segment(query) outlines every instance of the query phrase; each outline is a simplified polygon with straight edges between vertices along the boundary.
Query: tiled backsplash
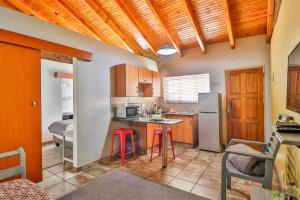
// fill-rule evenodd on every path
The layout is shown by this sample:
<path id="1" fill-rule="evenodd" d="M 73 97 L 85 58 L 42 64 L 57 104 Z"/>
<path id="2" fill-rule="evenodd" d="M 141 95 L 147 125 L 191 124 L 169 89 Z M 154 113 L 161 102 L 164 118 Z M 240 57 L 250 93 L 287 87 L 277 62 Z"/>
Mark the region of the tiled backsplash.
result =
<path id="1" fill-rule="evenodd" d="M 111 109 L 115 114 L 115 110 L 117 106 L 117 105 L 122 104 L 126 102 L 129 103 L 137 104 L 141 107 L 140 112 L 141 114 L 145 112 L 152 112 L 153 110 L 153 104 L 156 103 L 160 107 L 161 107 L 163 112 L 169 111 L 171 107 L 172 108 L 176 110 L 178 112 L 192 112 L 194 113 L 198 111 L 198 104 L 169 104 L 164 102 L 163 98 L 155 97 L 112 97 L 111 100 Z"/>
<path id="2" fill-rule="evenodd" d="M 198 104 L 182 104 L 184 103 L 173 104 L 164 102 L 164 100 L 165 99 L 161 98 L 159 100 L 159 105 L 162 109 L 163 111 L 167 111 L 171 109 L 172 108 L 176 110 L 178 112 L 191 112 L 193 113 L 198 112 Z"/>

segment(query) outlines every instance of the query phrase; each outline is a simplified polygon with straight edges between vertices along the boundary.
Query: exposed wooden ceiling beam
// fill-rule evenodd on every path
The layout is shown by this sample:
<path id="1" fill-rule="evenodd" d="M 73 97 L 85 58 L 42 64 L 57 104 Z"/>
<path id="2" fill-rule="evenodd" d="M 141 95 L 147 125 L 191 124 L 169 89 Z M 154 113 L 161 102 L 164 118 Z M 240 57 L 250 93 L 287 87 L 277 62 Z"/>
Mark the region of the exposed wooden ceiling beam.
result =
<path id="1" fill-rule="evenodd" d="M 98 29 L 94 26 L 78 11 L 71 4 L 64 0 L 57 0 L 58 4 L 59 2 L 61 6 L 64 7 L 65 11 L 66 9 L 70 15 L 74 18 L 84 27 L 96 38 L 101 41 L 103 41 L 109 43 Z"/>
<path id="2" fill-rule="evenodd" d="M 197 21 L 192 5 L 191 1 L 189 0 L 182 0 L 183 2 L 184 7 L 190 22 L 194 30 L 197 40 L 202 51 L 204 54 L 206 51 L 205 43 L 204 41 L 204 37 L 198 22 Z"/>
<path id="3" fill-rule="evenodd" d="M 22 1 L 16 0 L 7 0 L 7 2 L 11 4 L 24 13 L 31 16 L 35 16 L 43 20 L 48 20 L 42 16 L 37 12 L 31 8 L 26 4 Z"/>
<path id="4" fill-rule="evenodd" d="M 274 12 L 275 2 L 274 0 L 268 0 L 268 5 L 267 22 L 267 42 L 270 43 L 272 35 L 273 29 Z"/>
<path id="5" fill-rule="evenodd" d="M 2 6 L 12 9 L 22 12 L 23 12 L 23 11 L 19 9 L 7 0 L 3 0 L 0 2 L 0 6 Z M 25 14 L 32 16 L 32 14 L 28 12 L 26 13 Z"/>
<path id="6" fill-rule="evenodd" d="M 145 55 L 142 48 L 133 40 L 124 34 L 114 22 L 108 15 L 104 10 L 99 3 L 93 0 L 84 0 L 89 7 L 93 10 L 94 10 L 98 17 L 103 20 L 112 33 L 118 38 L 127 49 L 133 52 L 138 54 Z"/>
<path id="7" fill-rule="evenodd" d="M 35 5 L 36 5 L 52 19 L 53 19 L 53 21 L 57 23 L 57 24 L 69 29 L 74 30 L 75 28 L 67 21 L 52 9 L 43 1 L 37 0 L 35 0 L 31 1 L 35 3 Z"/>
<path id="8" fill-rule="evenodd" d="M 179 41 L 177 37 L 175 35 L 166 24 L 163 19 L 163 16 L 158 12 L 158 8 L 156 8 L 155 2 L 152 0 L 146 0 L 147 3 L 152 12 L 161 26 L 165 31 L 167 35 L 167 36 L 174 47 L 176 49 L 179 56 L 182 56 L 182 52 L 180 48 Z"/>
<path id="9" fill-rule="evenodd" d="M 235 42 L 234 38 L 233 29 L 231 21 L 230 11 L 229 6 L 228 0 L 222 0 L 224 9 L 226 25 L 229 39 L 230 45 L 233 50 L 235 47 Z"/>
<path id="10" fill-rule="evenodd" d="M 115 0 L 115 1 L 123 12 L 128 18 L 133 25 L 138 30 L 145 40 L 147 44 L 147 45 L 152 52 L 156 57 L 160 57 L 159 56 L 155 50 L 154 45 L 151 43 L 146 30 L 140 25 L 138 21 L 134 16 L 132 12 L 131 13 L 128 7 L 127 8 L 126 2 L 123 1 L 125 0 Z"/>
<path id="11" fill-rule="evenodd" d="M 50 21 L 50 22 L 61 26 L 69 29 L 74 30 L 74 27 L 72 26 L 65 20 L 61 17 L 54 13 L 52 9 L 47 5 L 43 2 L 45 1 L 33 0 L 29 1 L 30 4 L 17 0 L 5 0 L 23 12 L 31 16 L 35 16 L 41 19 L 46 21 Z M 45 17 L 30 7 L 30 5 L 31 4 L 35 5 L 47 15 L 47 17 Z"/>

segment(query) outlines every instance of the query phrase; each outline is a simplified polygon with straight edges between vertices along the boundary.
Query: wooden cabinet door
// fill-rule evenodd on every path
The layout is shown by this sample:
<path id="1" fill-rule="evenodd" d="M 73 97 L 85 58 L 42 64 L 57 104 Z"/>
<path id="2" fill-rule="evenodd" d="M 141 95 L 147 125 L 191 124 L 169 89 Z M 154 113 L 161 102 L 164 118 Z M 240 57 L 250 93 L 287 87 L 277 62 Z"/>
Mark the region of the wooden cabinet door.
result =
<path id="1" fill-rule="evenodd" d="M 153 70 L 153 81 L 152 85 L 153 89 L 153 96 L 156 97 L 160 97 L 161 95 L 161 77 L 159 72 L 154 72 Z"/>
<path id="2" fill-rule="evenodd" d="M 138 68 L 132 65 L 126 65 L 126 96 L 131 97 L 138 96 L 138 92 L 137 94 L 138 88 Z"/>
<path id="3" fill-rule="evenodd" d="M 114 92 L 116 97 L 125 97 L 126 95 L 126 67 L 123 63 L 122 65 L 113 66 L 111 70 L 111 73 L 114 73 L 114 76 L 112 75 L 111 74 L 111 78 L 114 78 L 114 88 L 115 92 Z"/>
<path id="4" fill-rule="evenodd" d="M 170 126 L 171 130 L 172 128 L 173 139 L 174 141 L 181 142 L 189 144 L 193 144 L 193 117 L 191 116 L 170 115 L 167 115 L 167 118 L 174 119 L 179 119 L 183 120 L 183 122 L 175 125 Z"/>
<path id="5" fill-rule="evenodd" d="M 0 153 L 16 150 L 19 146 L 24 148 L 26 156 L 26 166 L 27 178 L 32 181 L 37 182 L 42 181 L 42 169 L 41 118 L 41 77 L 40 64 L 41 62 L 39 50 L 32 49 L 0 42 L 0 72 L 1 76 L 0 81 L 0 89 L 1 93 L 0 104 Z M 19 159 L 15 157 L 4 159 L 0 159 L 0 171 L 19 164 Z"/>
<path id="6" fill-rule="evenodd" d="M 264 116 L 263 93 L 263 67 L 257 68 L 237 70 L 227 71 L 226 74 L 226 89 L 227 123 L 227 142 L 234 138 L 239 139 L 258 141 L 264 141 Z"/>
<path id="7" fill-rule="evenodd" d="M 182 129 L 181 129 L 183 133 L 184 133 L 186 134 L 182 134 L 182 140 L 184 143 L 193 144 L 193 119 L 192 117 L 188 117 L 186 116 L 183 118 L 184 122 L 182 124 Z"/>
<path id="8" fill-rule="evenodd" d="M 161 128 L 162 128 L 162 126 L 158 124 L 147 123 L 147 148 L 151 148 L 152 147 L 153 135 L 154 129 Z M 157 135 L 155 138 L 154 146 L 155 145 L 159 144 L 159 139 Z"/>
<path id="9" fill-rule="evenodd" d="M 139 75 L 138 73 L 139 79 L 139 83 L 152 83 L 152 71 L 147 69 L 143 68 L 140 67 L 138 71 Z"/>
<path id="10" fill-rule="evenodd" d="M 118 97 L 131 97 L 138 96 L 138 68 L 132 65 L 121 64 L 112 67 L 111 73 L 115 73 L 113 74 L 115 75 L 110 77 L 114 78 L 115 87 L 115 96 Z"/>

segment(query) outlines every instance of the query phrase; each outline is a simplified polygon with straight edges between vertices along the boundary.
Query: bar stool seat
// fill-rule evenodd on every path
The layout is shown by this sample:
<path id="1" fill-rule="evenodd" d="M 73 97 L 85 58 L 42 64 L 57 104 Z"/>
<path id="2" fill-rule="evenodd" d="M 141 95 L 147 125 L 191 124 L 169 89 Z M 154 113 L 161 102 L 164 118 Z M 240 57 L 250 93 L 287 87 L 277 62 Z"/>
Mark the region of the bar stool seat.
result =
<path id="1" fill-rule="evenodd" d="M 112 146 L 111 150 L 110 161 L 112 161 L 112 157 L 114 153 L 114 141 L 116 136 L 119 136 L 120 138 L 120 146 L 121 154 L 118 155 L 121 155 L 122 162 L 122 166 L 126 165 L 125 164 L 125 155 L 128 154 L 133 153 L 134 157 L 134 160 L 136 160 L 135 148 L 133 136 L 133 131 L 132 129 L 122 128 L 120 129 L 115 129 L 112 135 Z M 132 147 L 132 151 L 130 152 L 125 153 L 126 143 L 126 135 L 130 135 L 131 137 Z"/>
<path id="2" fill-rule="evenodd" d="M 152 161 L 152 154 L 153 156 L 154 146 L 155 136 L 158 136 L 159 138 L 159 156 L 161 155 L 162 147 L 162 143 L 163 129 L 161 128 L 157 128 L 159 129 L 154 129 L 153 134 L 152 145 L 151 149 L 150 162 Z M 173 158 L 175 159 L 175 153 L 173 140 L 171 127 L 170 129 L 169 127 L 167 130 L 167 140 L 169 135 L 170 136 L 171 144 L 171 148 L 167 148 L 167 152 L 169 150 L 171 150 L 173 154 Z M 167 141 L 166 142 L 167 144 Z"/>

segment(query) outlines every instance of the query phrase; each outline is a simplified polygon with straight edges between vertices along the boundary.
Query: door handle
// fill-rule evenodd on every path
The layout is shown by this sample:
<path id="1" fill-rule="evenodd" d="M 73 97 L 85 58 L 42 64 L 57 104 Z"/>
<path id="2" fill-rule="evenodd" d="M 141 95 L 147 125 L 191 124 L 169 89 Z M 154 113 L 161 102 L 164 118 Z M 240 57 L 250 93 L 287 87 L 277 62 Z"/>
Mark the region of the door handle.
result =
<path id="1" fill-rule="evenodd" d="M 36 107 L 37 106 L 37 102 L 35 101 L 32 102 L 32 107 Z"/>
<path id="2" fill-rule="evenodd" d="M 230 113 L 230 108 L 228 106 L 226 109 L 227 115 L 231 114 Z"/>

